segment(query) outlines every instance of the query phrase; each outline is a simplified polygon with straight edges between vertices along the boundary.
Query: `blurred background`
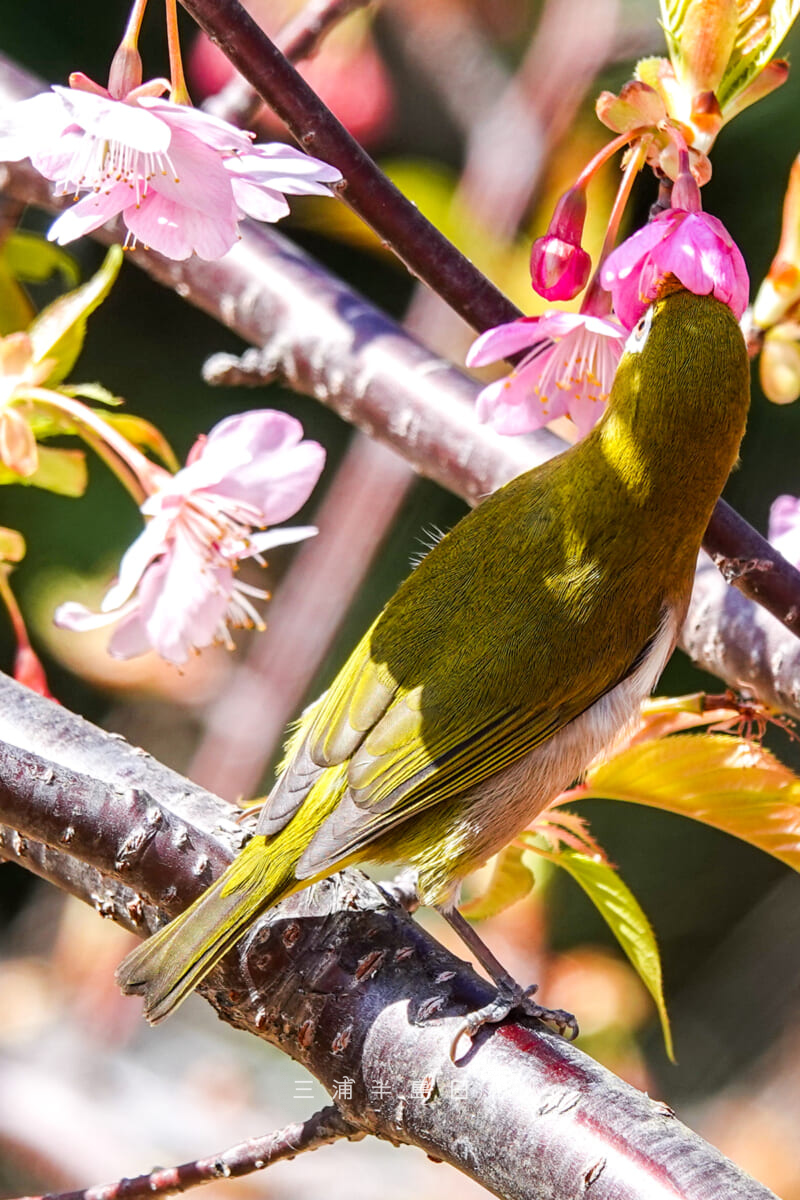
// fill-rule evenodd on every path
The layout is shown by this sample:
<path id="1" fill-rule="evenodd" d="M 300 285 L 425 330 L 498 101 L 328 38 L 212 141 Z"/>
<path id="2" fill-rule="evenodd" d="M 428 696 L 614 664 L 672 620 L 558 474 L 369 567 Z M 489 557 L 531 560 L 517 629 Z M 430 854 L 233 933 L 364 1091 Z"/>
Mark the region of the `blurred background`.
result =
<path id="1" fill-rule="evenodd" d="M 182 459 L 197 435 L 231 412 L 254 407 L 283 407 L 329 450 L 324 480 L 300 518 L 318 521 L 321 535 L 307 550 L 276 550 L 267 569 L 274 598 L 266 635 L 237 637 L 238 652 L 208 651 L 181 673 L 150 656 L 119 664 L 105 654 L 106 631 L 78 637 L 53 630 L 51 612 L 63 598 L 98 601 L 141 520 L 127 496 L 98 462 L 85 498 L 68 501 L 34 489 L 4 487 L 2 522 L 24 532 L 29 552 L 12 579 L 59 701 L 124 736 L 232 801 L 266 789 L 284 723 L 323 687 L 436 529 L 447 529 L 465 508 L 311 400 L 273 386 L 245 394 L 204 385 L 200 372 L 209 353 L 242 349 L 235 337 L 127 264 L 108 302 L 93 317 L 74 379 L 99 380 L 163 430 Z M 702 826 L 634 806 L 595 802 L 584 815 L 656 926 L 679 1062 L 666 1061 L 652 1004 L 595 911 L 567 878 L 543 873 L 533 897 L 482 927 L 486 938 L 517 979 L 541 981 L 544 1001 L 577 1013 L 586 1049 L 632 1082 L 672 1105 L 683 1118 L 786 1200 L 800 1198 L 796 1132 L 800 1118 L 800 880 L 766 855 Z M 592 108 L 600 88 L 619 89 L 638 57 L 663 52 L 656 0 L 386 0 L 344 20 L 306 70 L 311 83 L 412 199 L 526 311 L 538 311 L 527 280 L 530 240 L 546 227 L 554 199 L 607 137 Z M 285 1057 L 226 1028 L 194 997 L 166 1027 L 147 1029 L 136 1001 L 117 994 L 112 970 L 129 945 L 128 935 L 9 864 L 0 869 L 0 1195 L 81 1187 L 207 1154 L 311 1113 L 303 1072 Z M 704 202 L 732 230 L 757 285 L 775 251 L 785 179 L 799 143 L 800 73 L 736 120 L 719 136 Z M 281 229 L 453 362 L 461 363 L 472 334 L 436 298 L 420 288 L 343 207 L 303 200 Z M 213 1195 L 372 1197 L 478 1196 L 480 1188 L 415 1151 L 366 1142 L 336 1145 L 249 1179 L 212 1186 Z M 86 0 L 79 6 L 31 0 L 3 11 L 0 50 L 51 83 L 78 69 L 103 82 L 127 15 L 123 4 Z M 775 494 L 800 490 L 797 456 L 800 408 L 769 406 L 756 387 L 748 437 L 726 497 L 762 531 Z M 229 83 L 227 62 L 184 21 L 190 85 L 196 103 Z M 660 685 L 665 694 L 720 687 L 677 654 Z M 159 6 L 146 17 L 142 47 L 147 77 L 167 72 Z M 588 242 L 596 252 L 615 183 L 613 168 L 593 184 Z M 302 5 L 294 0 L 250 0 L 251 11 L 272 33 Z M 98 266 L 102 252 L 88 240 L 71 247 L 86 276 Z M 800 767 L 796 746 L 778 731 L 767 739 L 784 761 Z M 656 185 L 643 177 L 631 219 L 643 221 Z M 10 631 L 0 621 L 0 666 L 9 669 L 14 651 Z M 280 125 L 261 113 L 255 120 L 261 139 L 282 138 Z M 23 216 L 28 229 L 45 229 L 50 218 L 32 211 Z M 450 931 L 423 915 L 443 942 Z M 800 48 L 796 32 L 781 53 Z"/>

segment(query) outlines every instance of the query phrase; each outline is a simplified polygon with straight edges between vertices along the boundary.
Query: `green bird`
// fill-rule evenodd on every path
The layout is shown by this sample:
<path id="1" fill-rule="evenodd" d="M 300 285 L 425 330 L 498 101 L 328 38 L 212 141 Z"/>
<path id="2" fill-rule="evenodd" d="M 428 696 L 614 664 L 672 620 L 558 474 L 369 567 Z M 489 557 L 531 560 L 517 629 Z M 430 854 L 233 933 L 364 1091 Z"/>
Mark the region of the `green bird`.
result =
<path id="1" fill-rule="evenodd" d="M 123 991 L 144 994 L 146 1015 L 153 1024 L 167 1017 L 259 916 L 286 897 L 348 865 L 365 861 L 411 865 L 417 871 L 420 900 L 469 930 L 456 908 L 461 881 L 513 838 L 633 722 L 671 655 L 687 609 L 697 556 L 713 507 L 737 458 L 749 403 L 749 365 L 742 335 L 730 308 L 710 295 L 693 295 L 671 277 L 627 341 L 603 418 L 581 442 L 500 488 L 452 529 L 413 570 L 355 649 L 327 691 L 303 714 L 288 742 L 285 762 L 263 808 L 255 834 L 224 873 L 189 909 L 129 954 L 117 972 Z M 504 1015 L 522 995 L 489 952 L 481 957 L 503 992 L 489 1019 Z M 470 1033 L 490 1015 L 482 1009 L 469 1026 Z"/>

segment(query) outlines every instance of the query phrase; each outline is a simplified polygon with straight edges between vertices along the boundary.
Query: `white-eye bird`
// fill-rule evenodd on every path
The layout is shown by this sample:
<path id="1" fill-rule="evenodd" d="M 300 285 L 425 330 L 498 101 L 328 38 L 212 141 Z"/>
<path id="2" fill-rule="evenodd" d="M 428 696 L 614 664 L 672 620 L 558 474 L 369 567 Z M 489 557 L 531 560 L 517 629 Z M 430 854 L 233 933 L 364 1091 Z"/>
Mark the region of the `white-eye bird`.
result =
<path id="1" fill-rule="evenodd" d="M 220 878 L 189 909 L 128 955 L 117 972 L 123 990 L 144 994 L 146 1017 L 157 1023 L 176 1007 L 261 913 L 294 892 L 350 864 L 365 861 L 412 865 L 418 872 L 420 900 L 454 916 L 462 879 L 504 846 L 633 721 L 671 654 L 686 612 L 701 538 L 739 450 L 749 402 L 749 366 L 742 335 L 730 308 L 710 295 L 696 296 L 669 277 L 656 301 L 629 337 L 603 418 L 583 440 L 547 463 L 510 481 L 457 524 L 420 562 L 361 640 L 325 694 L 304 713 L 290 738 L 285 763 L 262 811 L 255 834 Z"/>

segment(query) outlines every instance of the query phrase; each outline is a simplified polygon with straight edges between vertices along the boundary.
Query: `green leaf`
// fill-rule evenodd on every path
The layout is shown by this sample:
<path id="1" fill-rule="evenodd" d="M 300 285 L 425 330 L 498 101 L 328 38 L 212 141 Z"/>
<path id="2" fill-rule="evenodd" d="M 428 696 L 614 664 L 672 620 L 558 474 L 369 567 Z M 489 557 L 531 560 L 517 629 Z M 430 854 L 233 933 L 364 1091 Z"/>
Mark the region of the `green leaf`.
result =
<path id="1" fill-rule="evenodd" d="M 172 471 L 177 471 L 180 465 L 164 435 L 151 423 L 143 418 L 125 413 L 103 413 L 103 419 L 118 430 L 133 444 L 152 452 Z"/>
<path id="2" fill-rule="evenodd" d="M 592 857 L 566 848 L 547 853 L 534 844 L 530 847 L 556 865 L 566 870 L 584 890 L 610 927 L 630 961 L 654 1000 L 659 1015 L 666 1052 L 671 1061 L 675 1061 L 670 1024 L 663 993 L 663 983 L 660 957 L 654 933 L 647 918 L 637 900 L 611 864 L 601 858 Z"/>
<path id="3" fill-rule="evenodd" d="M 111 246 L 97 273 L 81 287 L 60 297 L 41 312 L 28 329 L 34 348 L 34 361 L 52 360 L 54 366 L 44 385 L 52 387 L 62 381 L 71 370 L 82 348 L 88 316 L 99 306 L 108 294 L 118 274 L 123 258 L 123 252 L 120 246 Z"/>
<path id="4" fill-rule="evenodd" d="M 0 257 L 0 337 L 4 337 L 13 332 L 26 329 L 34 315 L 34 310 L 30 301 Z"/>
<path id="5" fill-rule="evenodd" d="M 124 401 L 122 397 L 117 396 L 98 382 L 83 383 L 67 385 L 61 385 L 58 390 L 71 397 L 86 399 L 93 402 L 115 407 L 122 405 Z M 103 414 L 106 419 L 107 414 Z"/>
<path id="6" fill-rule="evenodd" d="M 37 470 L 31 475 L 23 477 L 0 464 L 0 485 L 17 484 L 36 487 L 73 498 L 84 494 L 88 481 L 88 474 L 85 456 L 83 451 L 51 448 L 38 446 L 39 464 Z"/>
<path id="7" fill-rule="evenodd" d="M 26 546 L 24 538 L 18 531 L 5 527 L 0 526 L 0 560 L 5 563 L 18 563 L 24 558 L 26 551 Z"/>
<path id="8" fill-rule="evenodd" d="M 0 256 L 14 277 L 25 282 L 39 283 L 47 281 L 56 271 L 60 272 L 66 286 L 76 287 L 80 281 L 80 271 L 76 260 L 64 249 L 40 235 L 20 230 L 11 234 L 4 243 Z"/>
<path id="9" fill-rule="evenodd" d="M 601 798 L 622 800 L 658 808 L 706 823 L 752 844 L 800 872 L 800 780 L 764 748 L 734 735 L 704 733 L 700 734 L 679 734 L 665 739 L 633 745 L 587 773 L 585 787 L 574 799 Z"/>
<path id="10" fill-rule="evenodd" d="M 533 872 L 523 857 L 527 858 L 527 852 L 523 847 L 512 844 L 506 847 L 495 856 L 490 879 L 485 892 L 460 906 L 462 914 L 474 920 L 484 920 L 496 915 L 529 895 L 535 883 Z"/>

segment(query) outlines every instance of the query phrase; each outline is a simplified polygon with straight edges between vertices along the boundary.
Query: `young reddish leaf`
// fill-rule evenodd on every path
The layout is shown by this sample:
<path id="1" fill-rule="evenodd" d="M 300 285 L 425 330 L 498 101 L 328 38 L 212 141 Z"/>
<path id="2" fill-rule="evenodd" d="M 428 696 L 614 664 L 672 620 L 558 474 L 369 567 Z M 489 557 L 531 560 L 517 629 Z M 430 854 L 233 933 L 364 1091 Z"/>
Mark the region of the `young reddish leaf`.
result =
<path id="1" fill-rule="evenodd" d="M 610 863 L 565 847 L 548 853 L 532 842 L 530 847 L 552 863 L 565 869 L 585 891 L 612 930 L 619 943 L 654 1000 L 659 1015 L 666 1052 L 671 1061 L 675 1060 L 669 1019 L 664 998 L 661 963 L 655 936 L 647 918 L 633 894 Z"/>
<path id="2" fill-rule="evenodd" d="M 704 822 L 756 846 L 800 871 L 800 780 L 768 751 L 749 741 L 733 735 L 704 733 L 695 735 L 679 734 L 669 738 L 630 746 L 607 762 L 589 769 L 579 799 L 596 798 L 618 799 L 658 808 Z"/>
<path id="3" fill-rule="evenodd" d="M 529 895 L 535 883 L 533 872 L 526 862 L 527 852 L 521 846 L 510 844 L 494 857 L 491 876 L 486 890 L 480 895 L 461 905 L 460 910 L 464 915 L 474 920 L 483 920 L 496 915 Z"/>

